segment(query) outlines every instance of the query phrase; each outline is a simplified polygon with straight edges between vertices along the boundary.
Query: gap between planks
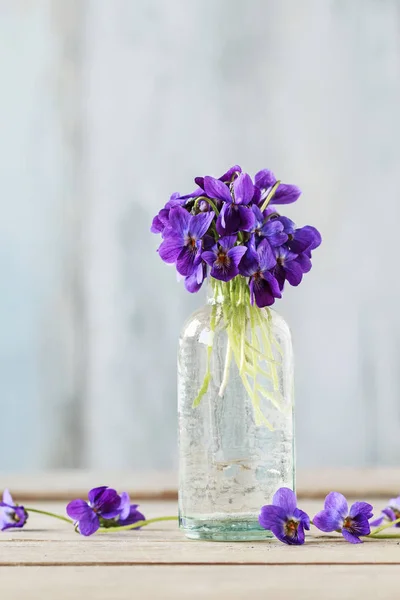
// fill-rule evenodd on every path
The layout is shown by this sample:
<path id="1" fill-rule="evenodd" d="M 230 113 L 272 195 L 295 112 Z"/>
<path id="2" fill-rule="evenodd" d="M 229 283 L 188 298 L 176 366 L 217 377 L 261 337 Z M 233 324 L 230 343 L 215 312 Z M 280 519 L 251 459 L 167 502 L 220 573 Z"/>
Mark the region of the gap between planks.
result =
<path id="1" fill-rule="evenodd" d="M 67 568 L 74 567 L 142 567 L 200 567 L 204 568 L 215 567 L 266 567 L 296 567 L 300 566 L 305 567 L 324 567 L 328 566 L 332 567 L 341 566 L 364 567 L 378 566 L 393 567 L 399 568 L 400 563 L 376 562 L 335 562 L 271 562 L 267 563 L 263 562 L 247 562 L 243 563 L 231 562 L 212 562 L 208 563 L 202 562 L 184 562 L 180 563 L 172 562 L 136 562 L 124 561 L 122 562 L 70 562 L 66 563 L 62 562 L 1 562 L 0 567 L 0 572 L 3 567 L 17 568 L 20 567 L 46 567 L 50 568 L 59 567 Z"/>

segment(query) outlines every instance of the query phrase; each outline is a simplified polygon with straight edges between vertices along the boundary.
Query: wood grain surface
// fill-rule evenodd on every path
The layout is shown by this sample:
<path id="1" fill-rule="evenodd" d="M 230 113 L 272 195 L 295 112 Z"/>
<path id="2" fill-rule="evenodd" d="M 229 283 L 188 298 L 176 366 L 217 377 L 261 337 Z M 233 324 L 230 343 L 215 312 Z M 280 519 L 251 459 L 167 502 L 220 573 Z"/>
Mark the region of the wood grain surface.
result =
<path id="1" fill-rule="evenodd" d="M 400 541 L 396 539 L 368 540 L 357 546 L 349 544 L 338 534 L 311 533 L 303 547 L 288 547 L 274 539 L 261 542 L 213 543 L 186 540 L 174 521 L 153 524 L 139 531 L 99 533 L 89 538 L 80 537 L 67 523 L 32 513 L 26 527 L 21 530 L 8 530 L 0 533 L 0 594 L 7 600 L 68 600 L 74 598 L 93 598 L 97 600 L 152 599 L 246 598 L 264 599 L 268 593 L 277 600 L 295 597 L 301 600 L 366 599 L 398 599 L 397 586 L 400 579 Z M 109 483 L 120 489 L 130 489 L 134 498 L 140 498 L 141 509 L 148 518 L 178 514 L 176 500 L 167 498 L 176 496 L 176 476 L 172 473 L 137 473 L 56 472 L 32 476 L 0 476 L 0 487 L 9 486 L 25 505 L 64 514 L 69 497 L 85 496 L 91 485 Z M 299 478 L 299 506 L 313 517 L 322 507 L 324 493 L 334 488 L 343 491 L 353 500 L 369 500 L 374 506 L 377 515 L 390 496 L 399 493 L 399 470 L 368 471 L 304 471 Z M 52 497 L 62 497 L 63 501 L 48 501 Z"/>

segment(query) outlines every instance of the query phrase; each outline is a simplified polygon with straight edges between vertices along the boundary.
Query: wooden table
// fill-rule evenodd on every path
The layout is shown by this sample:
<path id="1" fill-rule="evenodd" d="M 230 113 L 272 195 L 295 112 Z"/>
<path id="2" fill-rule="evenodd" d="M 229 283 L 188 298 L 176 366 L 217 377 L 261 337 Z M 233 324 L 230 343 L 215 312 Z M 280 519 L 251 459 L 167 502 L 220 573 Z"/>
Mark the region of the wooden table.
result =
<path id="1" fill-rule="evenodd" d="M 0 597 L 5 600 L 76 600 L 169 599 L 227 598 L 234 599 L 288 599 L 294 597 L 298 600 L 363 599 L 399 599 L 400 595 L 400 540 L 368 540 L 357 546 L 346 543 L 339 535 L 322 540 L 323 535 L 313 535 L 303 547 L 288 547 L 274 540 L 262 542 L 234 543 L 197 542 L 186 540 L 174 522 L 153 524 L 140 531 L 99 534 L 89 538 L 80 537 L 65 523 L 32 514 L 27 527 L 22 530 L 9 530 L 0 534 Z M 109 483 L 120 490 L 133 487 L 131 494 L 141 499 L 141 508 L 147 517 L 177 514 L 175 476 L 166 475 L 113 475 L 57 473 L 34 477 L 0 476 L 0 488 L 7 485 L 19 495 L 30 499 L 29 505 L 62 513 L 67 502 L 60 499 L 81 496 L 91 485 Z M 400 470 L 382 470 L 378 471 L 352 471 L 308 472 L 299 475 L 299 505 L 312 516 L 321 508 L 323 495 L 332 489 L 343 491 L 357 499 L 366 499 L 379 509 L 384 506 L 386 499 L 400 493 Z"/>

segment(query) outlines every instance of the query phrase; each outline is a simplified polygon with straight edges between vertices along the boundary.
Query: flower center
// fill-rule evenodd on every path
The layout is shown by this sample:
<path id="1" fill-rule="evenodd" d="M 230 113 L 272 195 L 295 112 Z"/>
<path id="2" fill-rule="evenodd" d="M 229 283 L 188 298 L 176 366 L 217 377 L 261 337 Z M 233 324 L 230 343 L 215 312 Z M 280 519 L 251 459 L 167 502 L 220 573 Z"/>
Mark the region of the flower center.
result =
<path id="1" fill-rule="evenodd" d="M 16 514 L 18 513 L 13 512 L 15 513 L 12 516 L 12 520 L 16 523 L 20 522 L 20 517 Z"/>
<path id="2" fill-rule="evenodd" d="M 396 518 L 396 520 L 400 518 L 400 510 L 395 508 L 392 508 L 394 514 Z"/>
<path id="3" fill-rule="evenodd" d="M 220 268 L 224 268 L 224 267 L 228 268 L 230 265 L 230 259 L 225 252 L 221 252 L 219 253 L 218 253 L 216 261 L 218 267 Z"/>
<path id="4" fill-rule="evenodd" d="M 349 517 L 349 516 L 345 518 L 343 525 L 343 527 L 347 529 L 351 529 L 353 521 L 351 517 Z"/>
<path id="5" fill-rule="evenodd" d="M 288 234 L 288 241 L 292 241 L 294 239 L 294 235 L 292 234 Z"/>
<path id="6" fill-rule="evenodd" d="M 285 531 L 286 535 L 290 537 L 294 537 L 297 533 L 299 522 L 292 519 L 291 519 L 286 522 L 285 527 Z"/>
<path id="7" fill-rule="evenodd" d="M 278 256 L 277 259 L 277 263 L 281 266 L 283 266 L 285 261 L 284 257 L 280 256 Z"/>
<path id="8" fill-rule="evenodd" d="M 197 242 L 196 238 L 190 235 L 187 235 L 185 242 L 185 245 L 188 247 L 189 251 L 193 252 L 197 251 L 197 247 L 196 242 Z"/>

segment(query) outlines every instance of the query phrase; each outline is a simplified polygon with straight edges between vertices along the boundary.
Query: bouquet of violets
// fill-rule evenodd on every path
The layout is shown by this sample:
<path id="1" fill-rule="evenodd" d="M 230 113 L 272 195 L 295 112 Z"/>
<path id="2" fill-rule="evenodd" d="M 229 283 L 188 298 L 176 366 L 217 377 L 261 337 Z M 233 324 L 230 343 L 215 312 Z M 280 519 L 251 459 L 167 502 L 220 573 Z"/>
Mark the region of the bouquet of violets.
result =
<path id="1" fill-rule="evenodd" d="M 321 244 L 321 236 L 317 230 L 310 226 L 299 228 L 288 218 L 279 214 L 277 207 L 295 202 L 301 193 L 298 187 L 281 183 L 267 168 L 258 172 L 253 181 L 247 173 L 243 173 L 240 166 L 235 165 L 218 179 L 208 176 L 194 178 L 198 188 L 186 196 L 175 192 L 153 220 L 151 232 L 161 234 L 163 241 L 158 250 L 161 258 L 167 263 L 174 263 L 178 272 L 185 280 L 185 287 L 190 292 L 198 292 L 206 278 L 227 283 L 241 275 L 240 290 L 249 296 L 251 304 L 255 303 L 260 308 L 272 305 L 276 298 L 281 298 L 286 279 L 293 286 L 299 285 L 304 274 L 311 270 L 311 252 Z"/>
<path id="2" fill-rule="evenodd" d="M 295 202 L 301 193 L 297 186 L 281 183 L 270 170 L 264 169 L 255 174 L 254 180 L 236 164 L 218 179 L 208 176 L 194 178 L 198 188 L 185 196 L 176 192 L 153 219 L 151 231 L 162 235 L 162 242 L 157 251 L 164 262 L 174 264 L 188 291 L 193 293 L 199 291 L 205 279 L 209 279 L 213 297 L 210 330 L 214 332 L 219 320 L 223 321 L 229 340 L 224 372 L 226 376 L 220 387 L 222 397 L 227 381 L 230 360 L 235 360 L 244 386 L 253 403 L 257 423 L 271 426 L 261 412 L 256 383 L 258 375 L 266 375 L 261 363 L 266 356 L 272 366 L 269 376 L 275 392 L 279 391 L 278 377 L 274 365 L 274 351 L 279 353 L 280 348 L 271 331 L 269 310 L 259 310 L 270 306 L 282 295 L 286 281 L 293 286 L 299 285 L 303 277 L 311 268 L 312 251 L 321 244 L 321 236 L 313 226 L 297 227 L 290 219 L 279 212 L 281 206 Z M 209 348 L 207 369 L 203 383 L 194 402 L 195 407 L 207 391 L 210 379 L 210 360 L 212 348 Z M 277 398 L 271 397 L 272 402 L 277 403 Z"/>

